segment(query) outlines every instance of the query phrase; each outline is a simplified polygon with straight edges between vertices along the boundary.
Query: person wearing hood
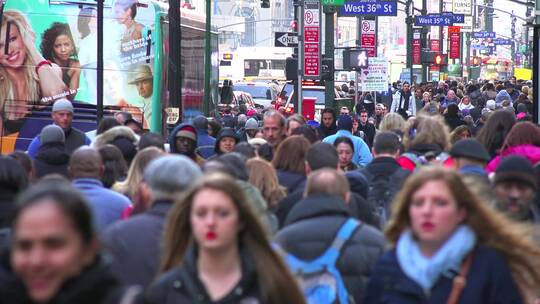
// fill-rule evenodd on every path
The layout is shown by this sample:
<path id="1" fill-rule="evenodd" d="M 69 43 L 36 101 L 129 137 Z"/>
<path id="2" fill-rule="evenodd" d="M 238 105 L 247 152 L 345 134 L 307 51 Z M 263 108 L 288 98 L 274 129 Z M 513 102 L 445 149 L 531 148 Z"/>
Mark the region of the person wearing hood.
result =
<path id="1" fill-rule="evenodd" d="M 209 126 L 208 120 L 205 116 L 199 115 L 193 121 L 193 126 L 195 127 L 197 134 L 197 152 L 205 159 L 212 157 L 215 153 L 214 148 L 216 143 L 216 139 L 208 134 L 208 124 Z"/>
<path id="2" fill-rule="evenodd" d="M 35 174 L 38 179 L 46 175 L 56 173 L 69 178 L 68 171 L 68 165 L 70 156 L 67 153 L 65 147 L 65 138 L 64 131 L 58 125 L 49 125 L 44 127 L 40 135 L 40 145 L 34 160 Z"/>
<path id="3" fill-rule="evenodd" d="M 188 157 L 200 166 L 204 165 L 205 159 L 196 152 L 197 142 L 197 132 L 194 126 L 186 123 L 187 124 L 180 124 L 173 129 L 169 136 L 170 154 L 179 154 L 184 155 Z"/>
<path id="4" fill-rule="evenodd" d="M 215 144 L 215 146 L 214 151 L 216 155 L 221 155 L 227 153 L 233 152 L 236 144 L 238 143 L 238 139 L 236 136 L 235 131 L 231 128 L 224 128 L 219 131 Z"/>
<path id="5" fill-rule="evenodd" d="M 96 149 L 101 148 L 108 144 L 116 146 L 121 152 L 128 166 L 130 165 L 137 152 L 137 147 L 140 137 L 130 128 L 126 126 L 116 126 L 97 136 L 93 142 L 91 146 Z"/>
<path id="6" fill-rule="evenodd" d="M 236 135 L 239 141 L 243 142 L 247 142 L 252 139 L 256 137 L 255 136 L 259 130 L 259 125 L 258 121 L 254 118 L 252 117 L 247 120 L 244 127 L 238 131 L 237 131 Z"/>
<path id="7" fill-rule="evenodd" d="M 505 100 L 510 101 L 510 105 L 512 106 L 512 98 L 509 93 L 505 90 L 501 90 L 497 95 L 495 99 L 495 100 L 497 107 L 500 107 Z"/>
<path id="8" fill-rule="evenodd" d="M 322 111 L 321 116 L 321 123 L 317 129 L 319 136 L 321 140 L 328 136 L 333 135 L 337 132 L 336 118 L 335 111 L 331 108 L 326 108 Z"/>
<path id="9" fill-rule="evenodd" d="M 80 146 L 86 145 L 90 145 L 91 141 L 85 134 L 85 133 L 73 127 L 72 124 L 74 109 L 72 104 L 68 99 L 63 98 L 56 101 L 53 106 L 51 115 L 54 125 L 59 126 L 64 132 L 66 153 L 69 155 Z M 28 154 L 34 159 L 41 144 L 40 134 L 31 141 L 31 142 L 27 150 Z"/>

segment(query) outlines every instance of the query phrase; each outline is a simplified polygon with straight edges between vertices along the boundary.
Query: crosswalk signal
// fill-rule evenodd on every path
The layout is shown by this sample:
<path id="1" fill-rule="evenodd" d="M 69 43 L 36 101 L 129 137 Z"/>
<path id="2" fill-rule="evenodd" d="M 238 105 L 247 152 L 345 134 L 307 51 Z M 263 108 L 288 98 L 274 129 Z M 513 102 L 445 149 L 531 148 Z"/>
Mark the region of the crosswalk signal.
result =
<path id="1" fill-rule="evenodd" d="M 480 63 L 480 58 L 479 58 L 475 56 L 476 57 L 473 57 L 472 61 L 472 65 L 474 66 L 478 66 Z"/>
<path id="2" fill-rule="evenodd" d="M 261 8 L 270 8 L 270 0 L 261 0 Z"/>
<path id="3" fill-rule="evenodd" d="M 444 65 L 448 64 L 448 59 L 447 54 L 440 54 L 440 53 L 435 55 L 434 60 L 435 65 Z"/>

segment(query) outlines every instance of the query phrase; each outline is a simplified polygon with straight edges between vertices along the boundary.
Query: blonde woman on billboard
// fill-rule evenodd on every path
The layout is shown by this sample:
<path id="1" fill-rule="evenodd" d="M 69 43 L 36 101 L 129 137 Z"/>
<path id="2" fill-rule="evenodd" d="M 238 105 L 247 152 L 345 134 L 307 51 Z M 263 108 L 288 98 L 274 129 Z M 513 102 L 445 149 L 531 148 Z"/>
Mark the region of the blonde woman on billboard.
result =
<path id="1" fill-rule="evenodd" d="M 60 97 L 68 90 L 62 79 L 62 72 L 57 65 L 47 60 L 40 54 L 35 46 L 35 34 L 25 16 L 17 10 L 6 10 L 3 15 L 0 33 L 0 134 L 10 134 L 18 131 L 23 124 L 22 120 L 29 111 L 29 105 L 44 103 L 50 103 L 55 99 Z"/>

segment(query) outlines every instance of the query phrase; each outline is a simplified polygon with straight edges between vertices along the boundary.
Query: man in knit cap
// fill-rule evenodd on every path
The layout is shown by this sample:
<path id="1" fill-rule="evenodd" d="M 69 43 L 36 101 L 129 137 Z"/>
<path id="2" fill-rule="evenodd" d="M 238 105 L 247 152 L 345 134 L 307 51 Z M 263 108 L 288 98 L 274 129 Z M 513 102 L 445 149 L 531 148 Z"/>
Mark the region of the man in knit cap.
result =
<path id="1" fill-rule="evenodd" d="M 513 219 L 519 221 L 536 223 L 540 223 L 540 212 L 534 202 L 535 195 L 537 190 L 537 178 L 533 167 L 529 161 L 521 156 L 514 155 L 505 157 L 498 166 L 495 172 L 494 186 L 496 198 L 495 204 L 498 209 L 508 214 Z"/>
<path id="2" fill-rule="evenodd" d="M 74 150 L 84 145 L 90 145 L 91 141 L 85 134 L 85 133 L 73 127 L 72 124 L 74 109 L 72 103 L 67 99 L 63 98 L 56 101 L 53 106 L 51 116 L 53 120 L 53 123 L 63 129 L 65 136 L 65 150 L 70 156 Z M 41 144 L 40 134 L 33 139 L 28 148 L 28 154 L 34 159 Z"/>
<path id="3" fill-rule="evenodd" d="M 68 170 L 69 156 L 65 151 L 65 136 L 63 130 L 59 127 L 55 125 L 49 125 L 44 127 L 40 134 L 41 143 L 34 160 L 35 177 L 40 178 L 48 174 L 59 174 L 68 177 Z"/>

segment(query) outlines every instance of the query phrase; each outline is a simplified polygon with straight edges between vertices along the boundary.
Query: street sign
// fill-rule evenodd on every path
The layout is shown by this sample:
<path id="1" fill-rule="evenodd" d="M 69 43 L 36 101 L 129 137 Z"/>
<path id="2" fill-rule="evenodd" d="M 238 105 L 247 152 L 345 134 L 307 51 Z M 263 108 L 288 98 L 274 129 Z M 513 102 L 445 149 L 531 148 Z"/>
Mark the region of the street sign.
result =
<path id="1" fill-rule="evenodd" d="M 275 47 L 297 47 L 298 45 L 298 37 L 296 33 L 288 32 L 275 32 Z"/>
<path id="2" fill-rule="evenodd" d="M 510 39 L 501 38 L 497 38 L 493 40 L 494 45 L 512 45 L 513 41 Z"/>
<path id="3" fill-rule="evenodd" d="M 376 20 L 362 20 L 361 25 L 361 49 L 365 49 L 369 52 L 367 53 L 368 57 L 376 57 L 376 49 L 377 45 L 376 36 Z"/>
<path id="4" fill-rule="evenodd" d="M 344 4 L 345 0 L 322 0 L 322 5 L 325 6 L 340 6 Z"/>
<path id="5" fill-rule="evenodd" d="M 363 92 L 379 92 L 388 90 L 388 60 L 383 57 L 373 57 L 369 59 L 369 66 L 365 69 L 359 72 L 359 80 Z"/>
<path id="6" fill-rule="evenodd" d="M 496 33 L 494 32 L 489 32 L 484 31 L 480 32 L 473 32 L 472 34 L 472 38 L 478 39 L 489 38 L 496 38 Z"/>
<path id="7" fill-rule="evenodd" d="M 453 25 L 454 21 L 452 17 L 450 16 L 444 16 L 441 14 L 429 14 L 425 16 L 415 16 L 415 26 L 449 26 Z"/>
<path id="8" fill-rule="evenodd" d="M 470 0 L 453 0 L 452 3 L 452 11 L 457 14 L 473 15 L 472 14 L 472 1 Z"/>
<path id="9" fill-rule="evenodd" d="M 461 28 L 461 32 L 464 33 L 468 32 L 472 32 L 473 28 L 473 16 L 464 15 L 464 21 L 463 23 L 459 22 L 454 22 L 453 26 L 458 26 Z"/>
<path id="10" fill-rule="evenodd" d="M 304 58 L 303 73 L 305 78 L 312 79 L 319 79 L 321 75 L 321 31 L 320 27 L 321 23 L 320 4 L 319 0 L 304 0 L 303 21 L 304 51 Z"/>
<path id="11" fill-rule="evenodd" d="M 392 16 L 397 16 L 397 0 L 355 0 L 353 1 L 346 1 L 343 6 L 340 6 L 338 12 L 338 16 Z"/>

